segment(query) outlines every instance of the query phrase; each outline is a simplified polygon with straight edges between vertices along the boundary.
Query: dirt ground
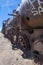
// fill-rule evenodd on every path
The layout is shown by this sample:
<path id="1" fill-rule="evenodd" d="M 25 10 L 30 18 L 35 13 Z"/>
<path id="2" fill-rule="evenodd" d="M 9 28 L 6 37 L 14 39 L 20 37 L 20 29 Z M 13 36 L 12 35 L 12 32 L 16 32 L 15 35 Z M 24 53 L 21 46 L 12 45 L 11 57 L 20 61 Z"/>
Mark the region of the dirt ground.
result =
<path id="1" fill-rule="evenodd" d="M 32 58 L 31 52 L 29 51 L 27 51 L 23 48 L 19 46 L 16 46 L 16 44 L 14 50 L 12 50 L 12 46 L 13 47 L 9 40 L 6 38 L 4 38 L 4 36 L 1 32 L 0 34 L 0 65 L 39 65 L 37 63 L 35 64 L 33 59 Z"/>

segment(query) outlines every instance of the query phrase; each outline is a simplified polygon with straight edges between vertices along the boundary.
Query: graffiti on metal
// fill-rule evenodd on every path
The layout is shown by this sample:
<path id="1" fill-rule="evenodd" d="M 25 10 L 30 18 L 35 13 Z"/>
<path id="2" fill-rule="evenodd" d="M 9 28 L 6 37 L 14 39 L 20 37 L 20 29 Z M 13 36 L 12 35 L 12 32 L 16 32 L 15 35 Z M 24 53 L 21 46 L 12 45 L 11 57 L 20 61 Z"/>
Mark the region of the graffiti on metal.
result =
<path id="1" fill-rule="evenodd" d="M 41 12 L 43 12 L 43 7 L 40 5 L 43 5 L 43 2 L 39 0 L 28 0 L 28 5 L 30 2 L 30 6 L 33 8 L 31 8 L 31 12 L 34 16 L 38 14 L 41 15 Z M 36 1 L 38 4 L 38 8 L 37 10 L 34 4 Z"/>

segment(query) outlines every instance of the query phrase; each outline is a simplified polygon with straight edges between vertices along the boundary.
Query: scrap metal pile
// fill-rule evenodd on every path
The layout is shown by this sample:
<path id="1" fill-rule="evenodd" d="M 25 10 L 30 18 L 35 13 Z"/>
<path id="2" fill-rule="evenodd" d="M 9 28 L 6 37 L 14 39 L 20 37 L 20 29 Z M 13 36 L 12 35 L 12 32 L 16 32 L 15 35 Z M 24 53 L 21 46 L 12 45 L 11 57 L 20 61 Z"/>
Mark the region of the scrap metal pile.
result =
<path id="1" fill-rule="evenodd" d="M 6 36 L 8 37 L 12 44 L 16 44 L 16 43 L 21 45 L 27 49 L 28 50 L 30 50 L 35 51 L 33 52 L 37 54 L 35 55 L 41 54 L 39 55 L 43 56 L 43 2 L 39 0 L 33 0 L 35 1 L 31 0 L 26 0 L 25 4 L 20 5 L 17 10 L 13 10 L 13 13 L 11 14 L 7 14 L 13 17 L 12 18 L 8 18 L 8 19 L 3 21 L 2 33 Z M 19 10 L 18 11 L 18 9 L 19 9 Z"/>

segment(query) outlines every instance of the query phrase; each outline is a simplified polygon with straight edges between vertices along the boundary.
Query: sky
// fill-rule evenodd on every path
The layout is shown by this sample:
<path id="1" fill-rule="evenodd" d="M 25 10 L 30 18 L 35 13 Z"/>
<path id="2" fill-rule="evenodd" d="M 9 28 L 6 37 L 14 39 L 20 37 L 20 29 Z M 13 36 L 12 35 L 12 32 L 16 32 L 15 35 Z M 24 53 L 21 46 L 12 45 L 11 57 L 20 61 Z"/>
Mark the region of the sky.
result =
<path id="1" fill-rule="evenodd" d="M 13 13 L 11 12 L 15 9 L 17 9 L 19 3 L 22 3 L 20 2 L 25 0 L 0 0 L 0 31 L 2 27 L 2 21 L 7 19 L 8 17 L 9 19 L 9 15 L 7 14 Z"/>

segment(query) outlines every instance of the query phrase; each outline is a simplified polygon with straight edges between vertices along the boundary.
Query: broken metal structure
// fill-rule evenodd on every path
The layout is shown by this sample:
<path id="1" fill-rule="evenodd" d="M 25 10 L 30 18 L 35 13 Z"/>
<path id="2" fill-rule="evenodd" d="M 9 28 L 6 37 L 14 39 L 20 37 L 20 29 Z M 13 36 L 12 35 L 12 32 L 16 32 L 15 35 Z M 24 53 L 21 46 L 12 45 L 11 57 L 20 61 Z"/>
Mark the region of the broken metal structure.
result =
<path id="1" fill-rule="evenodd" d="M 7 35 L 11 42 L 13 44 L 17 43 L 20 44 L 27 49 L 30 49 L 31 51 L 31 49 L 35 51 L 39 51 L 38 52 L 43 55 L 43 2 L 39 0 L 33 0 L 35 1 L 31 0 L 28 0 L 25 2 L 26 3 L 19 6 L 20 8 L 20 10 L 14 10 L 12 14 L 7 14 L 13 17 L 11 18 L 6 19 L 8 20 L 4 20 L 3 24 L 2 31 L 5 35 Z M 39 48 L 40 48 L 40 49 L 39 50 Z M 41 50 L 41 48 L 42 48 L 42 49 Z M 42 53 L 40 53 L 40 52 L 41 52 Z"/>

